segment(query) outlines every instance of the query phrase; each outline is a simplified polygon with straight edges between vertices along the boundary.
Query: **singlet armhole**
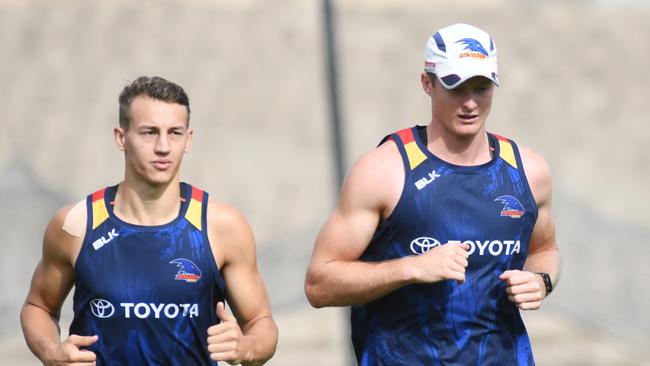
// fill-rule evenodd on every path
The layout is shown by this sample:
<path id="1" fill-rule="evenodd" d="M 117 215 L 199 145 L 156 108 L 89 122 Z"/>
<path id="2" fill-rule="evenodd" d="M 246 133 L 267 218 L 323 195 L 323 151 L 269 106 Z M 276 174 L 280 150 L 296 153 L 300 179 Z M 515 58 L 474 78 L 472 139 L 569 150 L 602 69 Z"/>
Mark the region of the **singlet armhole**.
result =
<path id="1" fill-rule="evenodd" d="M 215 282 L 220 290 L 225 294 L 226 288 L 225 280 L 221 273 L 221 267 L 216 260 L 218 247 L 213 247 L 211 238 L 210 240 L 211 225 L 209 225 L 208 215 L 209 205 L 209 194 L 204 191 L 203 194 L 202 204 L 204 209 L 202 210 L 201 215 L 202 226 L 205 230 L 202 230 L 202 234 L 207 245 L 209 251 L 209 255 L 214 266 L 215 271 Z M 215 236 L 215 245 L 218 239 Z"/>
<path id="2" fill-rule="evenodd" d="M 402 166 L 404 174 L 404 178 L 400 194 L 390 214 L 380 220 L 380 222 L 375 232 L 374 236 L 379 235 L 380 233 L 387 224 L 399 217 L 401 212 L 402 202 L 406 194 L 408 183 L 409 183 L 411 170 L 406 152 L 402 141 L 400 137 L 397 133 L 392 133 L 392 134 L 385 136 L 378 145 L 379 147 L 388 141 L 392 140 L 400 156 L 402 162 Z"/>
<path id="3" fill-rule="evenodd" d="M 536 222 L 538 214 L 538 207 L 534 196 L 532 192 L 521 156 L 521 153 L 518 146 L 514 141 L 510 140 L 510 142 L 513 148 L 516 161 L 521 170 L 520 171 L 521 178 L 524 185 L 524 189 L 527 193 L 526 194 L 528 198 L 530 204 L 534 209 L 533 214 L 534 218 L 533 222 Z"/>

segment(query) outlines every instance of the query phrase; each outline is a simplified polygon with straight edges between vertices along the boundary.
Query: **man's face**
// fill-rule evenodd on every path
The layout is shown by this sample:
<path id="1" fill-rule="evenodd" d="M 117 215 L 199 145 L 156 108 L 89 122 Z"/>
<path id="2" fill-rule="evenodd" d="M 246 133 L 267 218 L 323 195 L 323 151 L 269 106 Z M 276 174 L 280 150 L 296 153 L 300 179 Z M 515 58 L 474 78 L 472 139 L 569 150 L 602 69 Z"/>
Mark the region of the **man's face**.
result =
<path id="1" fill-rule="evenodd" d="M 482 76 L 478 76 L 469 79 L 453 89 L 449 90 L 444 88 L 438 79 L 430 81 L 432 87 L 429 94 L 432 98 L 433 118 L 436 122 L 440 124 L 451 133 L 459 137 L 471 137 L 482 131 L 485 121 L 490 112 L 494 90 L 494 85 L 492 81 Z"/>
<path id="2" fill-rule="evenodd" d="M 188 113 L 185 106 L 174 103 L 169 103 L 153 99 L 147 96 L 137 96 L 132 102 L 130 108 L 131 119 L 128 130 L 124 131 L 120 128 L 115 128 L 115 137 L 119 148 L 125 151 L 126 179 L 133 178 L 140 180 L 150 185 L 158 185 L 168 183 L 177 176 L 184 152 L 188 152 L 191 144 L 192 132 L 188 127 Z"/>

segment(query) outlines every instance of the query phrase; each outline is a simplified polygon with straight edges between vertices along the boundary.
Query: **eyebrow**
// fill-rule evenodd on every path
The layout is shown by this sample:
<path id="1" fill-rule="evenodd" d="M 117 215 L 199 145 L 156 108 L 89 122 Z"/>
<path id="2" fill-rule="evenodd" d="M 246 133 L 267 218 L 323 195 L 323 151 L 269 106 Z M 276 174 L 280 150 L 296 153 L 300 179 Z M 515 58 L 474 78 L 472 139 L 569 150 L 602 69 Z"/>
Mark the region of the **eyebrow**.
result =
<path id="1" fill-rule="evenodd" d="M 161 128 L 159 126 L 151 125 L 144 124 L 145 125 L 138 126 L 137 129 L 138 130 L 157 129 L 156 130 Z M 169 130 L 183 130 L 187 129 L 187 126 L 183 126 L 179 125 L 180 126 L 173 126 L 166 128 Z"/>
<path id="2" fill-rule="evenodd" d="M 137 127 L 137 130 L 147 130 L 158 129 L 158 127 L 151 125 L 142 125 Z"/>

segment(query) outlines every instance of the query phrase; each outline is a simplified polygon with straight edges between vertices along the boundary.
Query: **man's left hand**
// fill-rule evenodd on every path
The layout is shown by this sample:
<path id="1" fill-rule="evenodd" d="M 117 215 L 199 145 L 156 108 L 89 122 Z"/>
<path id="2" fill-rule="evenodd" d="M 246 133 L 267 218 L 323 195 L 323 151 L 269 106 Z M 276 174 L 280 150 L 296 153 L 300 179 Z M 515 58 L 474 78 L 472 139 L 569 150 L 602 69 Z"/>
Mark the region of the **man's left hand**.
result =
<path id="1" fill-rule="evenodd" d="M 516 304 L 519 309 L 524 310 L 535 310 L 540 308 L 546 294 L 546 290 L 541 276 L 532 272 L 516 270 L 507 270 L 498 277 L 506 283 L 506 290 L 509 300 Z"/>
<path id="2" fill-rule="evenodd" d="M 223 302 L 218 302 L 216 309 L 216 313 L 221 322 L 208 328 L 208 350 L 210 353 L 210 358 L 215 361 L 225 361 L 232 365 L 237 365 L 252 358 L 249 353 L 252 352 L 251 348 L 246 346 L 245 339 L 236 319 L 231 313 L 226 310 Z"/>

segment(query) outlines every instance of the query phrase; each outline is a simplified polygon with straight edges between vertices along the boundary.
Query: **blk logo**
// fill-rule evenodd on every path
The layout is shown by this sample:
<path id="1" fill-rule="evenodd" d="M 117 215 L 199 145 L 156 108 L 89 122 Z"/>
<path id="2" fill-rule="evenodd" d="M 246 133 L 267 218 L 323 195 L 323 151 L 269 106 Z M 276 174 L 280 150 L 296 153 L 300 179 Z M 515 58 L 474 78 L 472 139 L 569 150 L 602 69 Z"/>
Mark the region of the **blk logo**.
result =
<path id="1" fill-rule="evenodd" d="M 439 173 L 438 175 L 434 169 L 433 171 L 429 172 L 427 176 L 420 179 L 415 182 L 415 185 L 418 190 L 421 190 L 431 183 L 437 179 L 435 178 L 439 178 L 440 177 Z"/>
<path id="2" fill-rule="evenodd" d="M 93 299 L 90 303 L 91 311 L 96 317 L 101 318 L 108 318 L 112 316 L 115 312 L 115 308 L 109 301 L 102 299 Z"/>
<path id="3" fill-rule="evenodd" d="M 420 255 L 424 254 L 436 247 L 441 245 L 438 240 L 430 237 L 419 237 L 411 241 L 410 246 L 411 251 L 415 254 Z"/>
<path id="4" fill-rule="evenodd" d="M 119 236 L 119 234 L 114 227 L 109 233 L 108 231 L 107 239 L 103 236 L 98 239 L 92 243 L 93 246 L 95 250 L 97 250 L 104 246 L 106 244 L 113 240 L 114 238 Z"/>

